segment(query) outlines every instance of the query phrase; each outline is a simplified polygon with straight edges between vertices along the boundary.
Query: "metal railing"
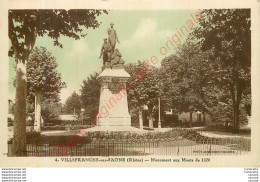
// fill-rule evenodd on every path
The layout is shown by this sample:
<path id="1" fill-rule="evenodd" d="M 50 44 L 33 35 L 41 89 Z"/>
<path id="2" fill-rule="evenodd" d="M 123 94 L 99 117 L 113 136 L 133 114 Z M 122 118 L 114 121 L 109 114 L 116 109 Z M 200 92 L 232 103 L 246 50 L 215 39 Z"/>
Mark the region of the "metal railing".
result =
<path id="1" fill-rule="evenodd" d="M 60 145 L 38 144 L 27 144 L 26 152 L 27 156 L 35 156 L 39 157 L 50 156 L 137 156 L 158 155 L 175 156 L 190 155 L 194 156 L 203 155 L 240 155 L 247 154 L 251 149 L 251 144 L 250 140 L 245 140 L 230 138 L 211 138 L 203 137 L 200 135 L 188 135 L 183 137 L 154 140 L 155 139 L 140 141 L 123 141 L 125 140 L 115 142 L 108 140 L 107 141 L 99 140 L 93 141 L 87 144 L 77 144 L 73 146 Z M 8 156 L 12 156 L 12 144 L 8 144 Z"/>

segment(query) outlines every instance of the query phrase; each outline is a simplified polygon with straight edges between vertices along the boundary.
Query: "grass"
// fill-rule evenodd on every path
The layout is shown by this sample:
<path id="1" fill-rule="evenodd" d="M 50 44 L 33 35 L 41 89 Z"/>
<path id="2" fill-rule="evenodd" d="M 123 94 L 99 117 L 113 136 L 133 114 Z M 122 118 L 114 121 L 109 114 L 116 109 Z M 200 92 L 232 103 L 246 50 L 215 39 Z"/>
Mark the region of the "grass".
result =
<path id="1" fill-rule="evenodd" d="M 220 135 L 235 136 L 245 136 L 250 137 L 251 135 L 251 129 L 241 129 L 240 128 L 239 133 L 233 134 L 231 129 L 223 128 L 207 127 L 203 127 L 205 128 L 201 128 L 196 131 L 203 131 L 211 133 Z"/>
<path id="2" fill-rule="evenodd" d="M 174 147 L 179 146 L 177 147 L 192 146 L 196 145 L 196 143 L 197 142 L 186 139 L 182 139 L 180 140 L 168 142 L 160 142 L 159 145 L 161 147 L 172 147 L 172 146 Z"/>

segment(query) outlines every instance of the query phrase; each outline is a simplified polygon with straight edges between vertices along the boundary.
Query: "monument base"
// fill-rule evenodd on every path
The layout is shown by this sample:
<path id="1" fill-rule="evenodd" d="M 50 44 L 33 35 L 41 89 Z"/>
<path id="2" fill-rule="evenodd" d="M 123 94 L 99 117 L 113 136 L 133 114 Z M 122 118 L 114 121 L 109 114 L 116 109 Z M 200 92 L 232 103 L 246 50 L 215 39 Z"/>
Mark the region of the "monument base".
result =
<path id="1" fill-rule="evenodd" d="M 117 65 L 112 68 L 114 69 L 108 68 L 104 64 L 104 69 L 98 77 L 98 79 L 101 85 L 100 94 L 99 111 L 97 123 L 97 126 L 108 127 L 123 127 L 123 131 L 131 130 L 131 117 L 129 113 L 128 107 L 127 94 L 126 88 L 126 83 L 130 76 L 124 69 L 122 65 Z M 113 131 L 113 128 L 109 129 L 106 130 Z M 119 129 L 114 129 L 117 130 Z"/>
<path id="2" fill-rule="evenodd" d="M 111 117 L 103 118 L 99 118 L 97 124 L 99 126 L 131 126 L 131 117 L 130 115 L 126 117 L 125 116 L 119 117 Z"/>

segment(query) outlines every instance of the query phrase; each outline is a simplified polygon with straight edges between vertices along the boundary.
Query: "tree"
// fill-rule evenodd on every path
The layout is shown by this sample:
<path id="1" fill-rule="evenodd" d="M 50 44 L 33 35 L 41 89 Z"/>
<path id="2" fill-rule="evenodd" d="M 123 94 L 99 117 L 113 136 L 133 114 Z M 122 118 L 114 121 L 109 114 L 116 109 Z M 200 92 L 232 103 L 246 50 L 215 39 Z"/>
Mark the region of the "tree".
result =
<path id="1" fill-rule="evenodd" d="M 55 59 L 50 52 L 48 52 L 46 48 L 42 47 L 41 48 L 35 47 L 33 50 L 29 58 L 27 65 L 27 101 L 35 107 L 34 111 L 35 115 L 35 119 L 34 130 L 37 131 L 41 131 L 41 113 L 42 109 L 41 105 L 43 100 L 55 103 L 60 101 L 59 95 L 62 88 L 65 88 L 65 83 L 61 81 L 61 74 L 57 70 L 58 65 Z"/>
<path id="2" fill-rule="evenodd" d="M 167 99 L 168 107 L 172 107 L 177 112 L 192 112 L 195 110 L 201 111 L 209 116 L 208 119 L 214 122 L 214 124 L 226 123 L 226 126 L 233 123 L 231 121 L 233 119 L 232 114 L 232 100 L 225 82 L 219 82 L 219 80 L 223 80 L 228 76 L 228 71 L 224 68 L 219 66 L 219 63 L 213 59 L 214 55 L 214 50 L 202 50 L 202 45 L 199 39 L 192 33 L 187 39 L 177 50 L 175 55 L 170 55 L 162 60 L 161 73 L 161 81 L 163 84 L 164 93 Z M 246 119 L 244 110 L 250 106 L 250 99 L 247 97 L 243 99 L 243 109 L 239 115 L 242 122 Z M 250 93 L 250 88 L 246 90 Z M 249 94 L 245 92 L 245 96 Z"/>
<path id="3" fill-rule="evenodd" d="M 48 36 L 54 39 L 54 45 L 62 47 L 62 45 L 59 41 L 60 35 L 71 37 L 75 39 L 86 36 L 86 34 L 82 31 L 89 28 L 96 28 L 100 25 L 96 19 L 102 12 L 107 13 L 105 10 L 9 10 L 9 33 L 8 35 L 11 42 L 11 47 L 9 51 L 9 56 L 14 56 L 16 63 L 16 92 L 15 101 L 14 132 L 13 149 L 14 155 L 19 156 L 27 155 L 22 151 L 26 151 L 26 93 L 27 77 L 26 72 L 27 62 L 30 54 L 33 49 L 37 36 Z"/>
<path id="4" fill-rule="evenodd" d="M 250 28 L 251 24 L 250 17 L 250 9 L 233 9 L 231 10 L 204 10 L 202 14 L 203 19 L 199 21 L 200 26 L 194 31 L 194 35 L 200 40 L 202 46 L 202 50 L 210 50 L 213 54 L 210 58 L 212 62 L 215 62 L 214 74 L 211 76 L 212 82 L 220 87 L 229 91 L 232 100 L 233 112 L 233 132 L 236 133 L 239 131 L 240 111 L 240 104 L 246 90 L 250 85 L 251 50 L 251 33 Z"/>
<path id="5" fill-rule="evenodd" d="M 81 85 L 81 90 L 80 88 L 81 95 L 81 99 L 82 105 L 89 114 L 91 114 L 91 117 L 96 117 L 92 114 L 97 114 L 98 112 L 96 111 L 94 110 L 98 110 L 99 106 L 100 90 L 101 87 L 99 82 L 97 79 L 97 78 L 99 74 L 97 73 L 92 74 L 87 79 L 83 81 L 83 85 Z M 94 113 L 93 113 L 94 111 L 96 112 Z"/>
<path id="6" fill-rule="evenodd" d="M 80 114 L 81 110 L 81 99 L 80 95 L 79 95 L 74 91 L 71 96 L 68 97 L 65 103 L 64 109 L 65 111 L 65 113 L 70 114 Z"/>
<path id="7" fill-rule="evenodd" d="M 44 123 L 46 123 L 53 124 L 56 120 L 56 123 L 58 119 L 59 121 L 59 116 L 61 113 L 61 108 L 62 106 L 60 102 L 53 102 L 53 100 L 44 99 L 43 101 L 42 110 L 42 117 L 44 121 Z"/>
<path id="8" fill-rule="evenodd" d="M 199 103 L 199 99 L 198 94 L 200 93 L 200 89 L 194 89 L 198 88 L 199 82 L 197 82 L 195 71 L 196 69 L 196 63 L 195 65 L 196 60 L 193 59 L 191 65 L 191 60 L 190 54 L 195 51 L 189 48 L 193 46 L 188 45 L 186 41 L 179 49 L 177 53 L 173 55 L 167 57 L 162 60 L 162 65 L 160 69 L 161 70 L 160 74 L 161 74 L 162 89 L 164 90 L 164 95 L 166 99 L 166 104 L 169 109 L 173 109 L 174 113 L 190 112 L 190 127 L 192 127 L 192 112 L 196 109 L 201 109 Z"/>
<path id="9" fill-rule="evenodd" d="M 144 106 L 148 106 L 148 110 L 149 116 L 148 114 L 149 122 L 149 127 L 153 128 L 154 114 L 156 108 L 155 105 L 157 106 L 158 104 L 159 89 L 160 85 L 159 86 L 158 72 L 158 68 L 148 68 L 149 66 L 143 61 L 139 61 L 136 63 L 132 63 L 125 66 L 126 71 L 130 74 L 131 78 L 128 82 L 129 82 L 130 88 L 128 92 L 128 100 L 130 111 L 134 116 L 137 111 L 138 113 L 140 129 L 144 128 L 143 127 L 143 112 Z M 138 81 L 136 80 L 137 78 L 138 76 Z"/>
<path id="10" fill-rule="evenodd" d="M 232 119 L 233 131 L 238 133 L 238 127 L 241 119 L 243 123 L 245 114 L 243 108 L 250 114 L 250 100 L 248 96 L 250 93 L 250 63 L 251 59 L 250 50 L 250 10 L 204 10 L 203 17 L 200 21 L 200 26 L 191 33 L 185 43 L 180 46 L 175 55 L 165 58 L 162 62 L 162 69 L 167 69 L 164 74 L 164 85 L 170 89 L 166 93 L 171 99 L 169 103 L 177 103 L 177 108 L 178 112 L 195 110 L 195 108 L 206 112 L 212 117 L 215 122 Z M 232 106 L 232 114 L 230 114 L 230 103 Z M 217 108 L 220 112 L 215 112 Z"/>
<path id="11" fill-rule="evenodd" d="M 168 109 L 172 109 L 176 112 L 189 111 L 189 105 L 190 107 L 192 101 L 191 100 L 187 98 L 187 94 L 191 91 L 191 82 L 190 78 L 188 74 L 190 69 L 188 69 L 188 62 L 187 58 L 179 53 L 180 54 L 172 55 L 165 57 L 162 61 L 162 65 L 160 68 L 160 75 L 162 86 L 162 90 L 164 90 L 164 95 L 165 95 L 167 99 L 166 104 L 168 107 Z"/>

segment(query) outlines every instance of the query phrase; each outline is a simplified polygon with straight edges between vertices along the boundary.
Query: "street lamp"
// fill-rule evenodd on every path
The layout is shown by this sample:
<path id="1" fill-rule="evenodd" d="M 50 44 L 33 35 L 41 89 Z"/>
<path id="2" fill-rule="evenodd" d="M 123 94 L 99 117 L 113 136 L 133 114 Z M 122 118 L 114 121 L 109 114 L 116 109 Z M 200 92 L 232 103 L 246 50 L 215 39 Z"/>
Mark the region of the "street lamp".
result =
<path id="1" fill-rule="evenodd" d="M 83 114 L 85 110 L 85 109 L 82 108 L 81 110 L 82 120 L 82 126 L 84 124 L 83 121 Z"/>
<path id="2" fill-rule="evenodd" d="M 159 109 L 159 114 L 158 125 L 158 129 L 161 129 L 161 125 L 160 112 L 160 96 L 158 97 Z"/>

